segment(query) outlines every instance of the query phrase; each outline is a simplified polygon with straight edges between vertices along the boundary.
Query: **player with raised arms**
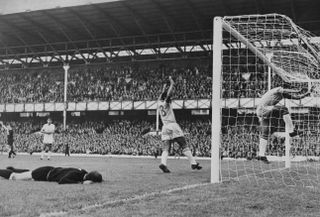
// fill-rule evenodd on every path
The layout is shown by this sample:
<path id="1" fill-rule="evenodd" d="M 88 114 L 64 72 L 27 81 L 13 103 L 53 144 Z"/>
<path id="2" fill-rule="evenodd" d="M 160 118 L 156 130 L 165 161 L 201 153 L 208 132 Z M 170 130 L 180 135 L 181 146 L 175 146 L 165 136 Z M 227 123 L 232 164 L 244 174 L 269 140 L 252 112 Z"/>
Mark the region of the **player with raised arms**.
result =
<path id="1" fill-rule="evenodd" d="M 199 171 L 202 167 L 195 160 L 188 145 L 187 144 L 183 133 L 179 125 L 177 124 L 173 110 L 171 102 L 171 96 L 174 86 L 174 82 L 171 76 L 169 77 L 170 85 L 168 89 L 165 83 L 162 92 L 158 100 L 159 101 L 158 106 L 159 111 L 161 119 L 163 124 L 161 134 L 161 139 L 163 142 L 162 152 L 161 159 L 161 163 L 159 167 L 164 173 L 171 173 L 167 166 L 167 160 L 169 152 L 170 147 L 172 143 L 177 142 L 182 150 L 182 152 L 188 159 L 190 163 L 193 170 L 197 169 Z"/>
<path id="2" fill-rule="evenodd" d="M 276 105 L 283 99 L 288 99 L 299 100 L 304 98 L 310 95 L 310 92 L 303 93 L 303 90 L 287 89 L 280 87 L 276 87 L 266 92 L 261 98 L 259 103 L 257 107 L 257 115 L 259 119 L 261 130 L 259 145 L 259 152 L 257 158 L 255 159 L 260 160 L 267 164 L 270 163 L 266 157 L 265 154 L 268 142 L 269 135 L 273 134 L 278 126 L 278 121 L 276 123 L 272 120 L 276 119 L 278 120 L 280 119 L 284 119 L 285 125 L 288 130 L 290 137 L 299 136 L 303 133 L 299 131 L 297 127 L 298 126 L 294 127 L 288 108 L 284 106 Z"/>

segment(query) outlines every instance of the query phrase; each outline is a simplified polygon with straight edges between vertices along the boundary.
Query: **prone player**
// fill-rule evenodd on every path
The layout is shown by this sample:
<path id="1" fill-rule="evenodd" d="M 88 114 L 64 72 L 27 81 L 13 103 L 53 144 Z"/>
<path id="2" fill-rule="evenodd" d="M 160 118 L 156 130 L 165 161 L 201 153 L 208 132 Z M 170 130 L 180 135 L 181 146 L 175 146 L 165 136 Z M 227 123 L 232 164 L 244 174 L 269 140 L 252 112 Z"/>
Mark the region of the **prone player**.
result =
<path id="1" fill-rule="evenodd" d="M 171 145 L 175 142 L 177 142 L 182 150 L 182 152 L 188 159 L 190 163 L 193 170 L 199 170 L 203 168 L 195 160 L 188 145 L 187 144 L 183 133 L 179 125 L 177 124 L 173 110 L 171 102 L 171 96 L 174 86 L 174 82 L 170 75 L 169 79 L 170 83 L 168 90 L 165 83 L 162 92 L 159 98 L 158 108 L 163 125 L 161 135 L 161 139 L 163 143 L 161 158 L 161 163 L 159 167 L 164 173 L 171 173 L 167 166 L 167 160 L 170 148 Z"/>
<path id="2" fill-rule="evenodd" d="M 0 169 L 0 177 L 4 179 L 15 180 L 26 180 L 43 181 L 56 182 L 59 184 L 76 184 L 74 183 L 90 184 L 95 182 L 99 183 L 102 182 L 102 175 L 96 171 L 88 172 L 84 169 L 72 168 L 54 167 L 50 166 L 44 166 L 35 169 L 31 171 L 27 169 L 17 169 L 12 167 L 8 167 L 5 169 Z"/>
<path id="3" fill-rule="evenodd" d="M 266 92 L 261 98 L 259 103 L 257 107 L 257 115 L 259 119 L 261 130 L 259 145 L 259 152 L 257 158 L 255 159 L 260 160 L 267 164 L 270 163 L 266 157 L 265 154 L 268 142 L 269 135 L 274 133 L 279 124 L 274 121 L 275 120 L 283 119 L 286 127 L 289 133 L 290 137 L 293 137 L 298 135 L 300 136 L 303 132 L 298 131 L 297 127 L 298 126 L 294 127 L 288 108 L 284 106 L 276 105 L 283 99 L 292 99 L 297 100 L 302 99 L 310 95 L 310 92 L 308 91 L 304 94 L 302 90 L 287 89 L 280 87 L 276 87 Z"/>

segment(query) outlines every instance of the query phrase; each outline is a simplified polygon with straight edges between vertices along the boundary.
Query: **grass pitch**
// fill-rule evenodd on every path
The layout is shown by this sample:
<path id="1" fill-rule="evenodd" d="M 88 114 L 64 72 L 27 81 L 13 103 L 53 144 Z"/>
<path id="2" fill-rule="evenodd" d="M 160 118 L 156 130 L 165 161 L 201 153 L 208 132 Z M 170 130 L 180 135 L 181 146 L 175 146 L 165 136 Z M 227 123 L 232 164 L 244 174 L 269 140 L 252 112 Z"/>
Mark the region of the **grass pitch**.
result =
<path id="1" fill-rule="evenodd" d="M 292 170 L 277 170 L 284 165 L 275 162 L 269 165 L 265 165 L 254 161 L 222 161 L 222 176 L 226 181 L 221 184 L 208 184 L 210 177 L 210 160 L 199 160 L 204 168 L 200 171 L 191 171 L 186 159 L 169 159 L 168 164 L 172 174 L 163 174 L 158 168 L 160 160 L 156 159 L 97 157 L 69 157 L 55 156 L 49 161 L 45 160 L 40 161 L 38 156 L 29 156 L 19 155 L 14 159 L 8 159 L 6 155 L 0 155 L 1 167 L 12 166 L 19 168 L 26 168 L 33 169 L 37 167 L 46 165 L 70 167 L 78 167 L 88 170 L 98 170 L 103 176 L 104 182 L 100 184 L 86 185 L 77 184 L 67 185 L 60 185 L 56 183 L 27 181 L 18 181 L 0 180 L 0 216 L 78 216 L 82 217 L 117 216 L 232 216 L 319 216 L 320 210 L 319 204 L 320 200 L 317 175 L 317 162 L 306 165 L 293 165 Z"/>

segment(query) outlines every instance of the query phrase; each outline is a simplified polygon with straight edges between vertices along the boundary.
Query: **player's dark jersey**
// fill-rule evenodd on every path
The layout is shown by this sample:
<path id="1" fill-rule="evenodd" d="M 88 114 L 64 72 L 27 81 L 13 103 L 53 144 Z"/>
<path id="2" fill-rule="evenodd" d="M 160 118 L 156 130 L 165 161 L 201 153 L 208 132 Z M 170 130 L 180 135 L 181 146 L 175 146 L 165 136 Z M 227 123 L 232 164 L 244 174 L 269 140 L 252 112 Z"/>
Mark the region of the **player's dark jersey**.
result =
<path id="1" fill-rule="evenodd" d="M 60 184 L 76 183 L 83 182 L 84 178 L 84 177 L 88 172 L 82 169 L 74 168 L 65 168 L 57 167 L 50 171 L 50 172 L 47 177 L 48 181 L 54 181 L 59 183 Z"/>
<path id="2" fill-rule="evenodd" d="M 65 184 L 80 183 L 84 181 L 84 177 L 88 172 L 85 170 L 76 168 L 72 168 L 52 167 L 41 167 L 32 171 L 32 178 L 36 181 L 48 181 L 57 182 L 60 184 Z"/>
<path id="3" fill-rule="evenodd" d="M 13 130 L 11 129 L 8 130 L 7 140 L 10 145 L 13 143 Z"/>

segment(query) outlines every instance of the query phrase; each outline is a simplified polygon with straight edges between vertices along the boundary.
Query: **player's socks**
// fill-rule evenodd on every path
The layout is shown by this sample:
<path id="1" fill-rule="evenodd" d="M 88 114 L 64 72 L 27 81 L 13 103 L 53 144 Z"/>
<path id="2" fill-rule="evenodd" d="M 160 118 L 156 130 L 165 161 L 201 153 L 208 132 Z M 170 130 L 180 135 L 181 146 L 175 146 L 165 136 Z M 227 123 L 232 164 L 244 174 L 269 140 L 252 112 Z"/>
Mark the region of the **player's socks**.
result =
<path id="1" fill-rule="evenodd" d="M 159 167 L 164 173 L 170 173 L 170 171 L 167 167 L 166 165 L 162 164 L 160 164 Z"/>
<path id="2" fill-rule="evenodd" d="M 199 163 L 195 163 L 197 164 L 192 164 L 191 167 L 193 170 L 197 170 L 195 169 L 200 170 L 202 169 L 202 168 Z"/>
<path id="3" fill-rule="evenodd" d="M 50 160 L 51 156 L 51 152 L 49 150 L 47 154 L 47 159 Z"/>
<path id="4" fill-rule="evenodd" d="M 44 156 L 44 153 L 46 152 L 42 151 L 41 154 L 40 160 L 43 160 Z"/>
<path id="5" fill-rule="evenodd" d="M 266 149 L 268 141 L 266 139 L 262 138 L 260 138 L 259 145 L 259 156 L 265 156 Z"/>
<path id="6" fill-rule="evenodd" d="M 32 171 L 28 171 L 20 173 L 15 173 L 15 172 L 11 174 L 10 179 L 15 180 L 31 180 L 32 178 Z"/>
<path id="7" fill-rule="evenodd" d="M 189 150 L 184 151 L 183 153 L 188 159 L 191 165 L 193 165 L 197 164 L 197 163 L 192 155 L 191 151 Z"/>
<path id="8" fill-rule="evenodd" d="M 289 131 L 287 132 L 292 132 L 294 129 L 294 127 L 290 114 L 287 114 L 283 116 L 283 119 L 285 123 L 286 128 L 288 129 L 285 129 Z"/>
<path id="9" fill-rule="evenodd" d="M 162 152 L 161 159 L 161 164 L 166 165 L 167 164 L 168 152 L 169 151 L 165 150 Z"/>

